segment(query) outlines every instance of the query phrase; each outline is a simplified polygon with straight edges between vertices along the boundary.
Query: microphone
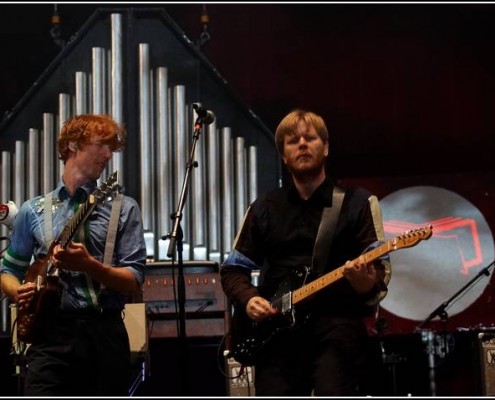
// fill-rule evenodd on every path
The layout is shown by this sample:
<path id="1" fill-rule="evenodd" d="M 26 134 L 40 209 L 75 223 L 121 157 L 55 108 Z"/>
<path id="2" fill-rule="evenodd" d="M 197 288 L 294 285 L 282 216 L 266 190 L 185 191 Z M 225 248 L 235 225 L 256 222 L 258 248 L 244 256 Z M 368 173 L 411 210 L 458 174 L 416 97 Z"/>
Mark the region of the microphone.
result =
<path id="1" fill-rule="evenodd" d="M 202 123 L 208 125 L 214 122 L 215 118 L 215 114 L 211 111 L 204 108 L 197 104 L 193 104 L 193 108 L 196 112 Z"/>
<path id="2" fill-rule="evenodd" d="M 0 204 L 0 223 L 5 225 L 10 230 L 11 230 L 13 226 L 13 222 L 18 211 L 17 207 L 13 201 L 9 201 L 8 203 L 4 204 Z"/>

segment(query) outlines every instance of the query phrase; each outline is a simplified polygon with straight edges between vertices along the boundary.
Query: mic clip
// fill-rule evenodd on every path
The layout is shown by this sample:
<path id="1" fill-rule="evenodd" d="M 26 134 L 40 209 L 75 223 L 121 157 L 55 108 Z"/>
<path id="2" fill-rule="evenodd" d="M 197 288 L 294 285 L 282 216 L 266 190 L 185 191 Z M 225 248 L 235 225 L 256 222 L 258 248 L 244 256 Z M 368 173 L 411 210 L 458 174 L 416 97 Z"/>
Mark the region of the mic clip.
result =
<path id="1" fill-rule="evenodd" d="M 193 108 L 198 116 L 198 121 L 202 123 L 203 124 L 208 125 L 214 122 L 215 118 L 215 116 L 213 112 L 202 107 L 198 104 L 194 103 Z"/>

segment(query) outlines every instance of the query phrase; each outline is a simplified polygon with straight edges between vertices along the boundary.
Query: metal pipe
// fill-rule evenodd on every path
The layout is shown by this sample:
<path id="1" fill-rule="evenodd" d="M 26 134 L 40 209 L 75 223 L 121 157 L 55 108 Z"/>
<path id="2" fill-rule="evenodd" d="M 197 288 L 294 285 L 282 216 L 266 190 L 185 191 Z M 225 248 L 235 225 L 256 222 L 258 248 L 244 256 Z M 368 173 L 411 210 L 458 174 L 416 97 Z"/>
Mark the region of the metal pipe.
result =
<path id="1" fill-rule="evenodd" d="M 70 96 L 69 94 L 61 93 L 59 95 L 59 120 L 58 118 L 59 123 L 56 129 L 57 134 L 59 133 L 64 123 L 71 117 Z M 62 176 L 65 166 L 63 161 L 59 160 L 58 164 L 58 168 L 56 172 L 56 176 Z M 58 159 L 58 152 L 57 157 Z"/>
<path id="2" fill-rule="evenodd" d="M 40 194 L 40 171 L 41 171 L 39 147 L 40 138 L 39 129 L 29 128 L 28 151 L 28 193 L 27 197 L 30 198 Z"/>
<path id="3" fill-rule="evenodd" d="M 219 263 L 221 258 L 220 254 L 221 244 L 221 225 L 220 221 L 221 213 L 221 200 L 221 184 L 220 169 L 219 146 L 219 136 L 218 138 L 216 120 L 212 124 L 208 125 L 206 134 L 207 154 L 207 176 L 206 180 L 208 200 L 207 198 L 208 210 L 207 215 L 208 237 L 208 259 Z"/>
<path id="4" fill-rule="evenodd" d="M 123 18 L 122 14 L 115 13 L 111 15 L 111 59 L 110 63 L 111 67 L 110 86 L 111 84 L 110 95 L 110 106 L 111 114 L 116 122 L 123 124 L 124 120 L 123 106 L 124 102 L 123 77 Z M 123 159 L 123 152 L 116 152 L 113 156 L 109 167 L 110 171 L 119 170 L 119 179 L 122 184 L 125 180 L 125 173 Z"/>
<path id="5" fill-rule="evenodd" d="M 104 69 L 105 61 L 105 49 L 97 47 L 93 47 L 92 50 L 92 57 L 91 90 L 91 100 L 90 109 L 93 114 L 105 114 L 105 88 L 104 90 L 105 82 L 105 67 Z M 105 180 L 107 173 L 105 169 L 98 180 L 98 184 L 100 184 L 102 180 Z"/>
<path id="6" fill-rule="evenodd" d="M 247 196 L 247 172 L 245 151 L 245 142 L 244 138 L 239 136 L 235 138 L 234 142 L 235 146 L 235 196 L 235 224 L 234 229 L 240 226 L 246 210 Z"/>
<path id="7" fill-rule="evenodd" d="M 248 181 L 249 179 L 248 186 L 248 203 L 250 204 L 257 198 L 258 194 L 258 179 L 257 146 L 248 146 Z"/>
<path id="8" fill-rule="evenodd" d="M 19 205 L 23 203 L 26 199 L 26 147 L 25 142 L 20 140 L 15 140 L 14 173 L 14 202 Z"/>
<path id="9" fill-rule="evenodd" d="M 13 185 L 11 175 L 12 171 L 11 158 L 11 153 L 7 151 L 2 151 L 2 158 L 1 162 L 2 166 L 1 173 L 1 202 L 6 203 L 12 199 L 12 189 Z M 7 233 L 7 227 L 0 223 L 0 232 L 4 237 Z M 21 207 L 18 203 L 16 207 Z"/>
<path id="10" fill-rule="evenodd" d="M 205 178 L 206 174 L 205 155 L 205 139 L 201 137 L 206 130 L 206 125 L 198 133 L 198 139 L 196 143 L 195 156 L 195 160 L 197 163 L 197 167 L 191 171 L 191 180 L 192 216 L 191 220 L 192 224 L 191 231 L 192 256 L 194 260 L 207 260 L 207 252 L 205 235 L 206 235 L 206 198 L 205 193 L 206 189 Z M 192 112 L 191 119 L 191 126 L 195 126 L 196 115 Z M 200 103 L 195 103 L 199 105 Z"/>
<path id="11" fill-rule="evenodd" d="M 161 248 L 168 248 L 168 241 L 160 239 L 170 231 L 170 215 L 172 211 L 170 196 L 170 191 L 172 187 L 172 169 L 171 146 L 170 123 L 170 105 L 168 95 L 168 70 L 164 67 L 159 67 L 156 71 L 156 75 L 157 127 L 157 206 L 157 225 L 158 248 L 158 259 L 162 259 L 166 258 L 166 250 L 162 253 Z M 166 242 L 166 247 L 162 247 L 165 243 L 161 242 Z"/>
<path id="12" fill-rule="evenodd" d="M 11 200 L 12 193 L 11 192 L 12 185 L 11 174 L 12 171 L 11 156 L 10 152 L 6 151 L 2 151 L 2 158 L 1 163 L 2 167 L 1 172 L 1 200 L 3 204 Z M 0 312 L 1 320 L 1 331 L 5 333 L 9 332 L 10 327 L 9 318 L 9 300 L 6 296 L 1 302 L 1 314 Z M 7 235 L 7 227 L 0 223 L 0 231 L 3 236 Z M 17 204 L 17 207 L 20 207 L 20 204 Z"/>
<path id="13" fill-rule="evenodd" d="M 92 50 L 92 98 L 91 109 L 93 114 L 105 114 L 105 104 L 104 100 L 105 92 L 104 86 L 105 80 L 104 68 L 105 62 L 105 49 L 98 47 L 94 47 Z"/>
<path id="14" fill-rule="evenodd" d="M 87 100 L 88 96 L 87 91 L 88 91 L 87 84 L 87 73 L 79 71 L 75 73 L 75 115 L 87 114 Z"/>
<path id="15" fill-rule="evenodd" d="M 140 125 L 139 129 L 140 145 L 140 168 L 141 180 L 140 201 L 143 220 L 143 226 L 145 231 L 153 231 L 152 214 L 152 206 L 151 165 L 151 135 L 152 131 L 150 105 L 151 99 L 150 86 L 149 45 L 146 43 L 139 43 L 139 115 Z"/>
<path id="16" fill-rule="evenodd" d="M 42 142 L 43 153 L 42 166 L 43 174 L 42 189 L 43 193 L 47 193 L 53 190 L 55 181 L 54 170 L 55 172 L 54 163 L 55 146 L 54 133 L 54 116 L 50 113 L 43 113 L 43 131 L 42 136 L 43 144 Z"/>
<path id="17" fill-rule="evenodd" d="M 233 172 L 234 168 L 232 146 L 231 131 L 231 127 L 223 127 L 221 130 L 221 173 L 223 186 L 222 187 L 222 209 L 223 213 L 221 218 L 222 224 L 222 250 L 223 258 L 227 256 L 230 249 L 233 238 L 234 210 L 234 177 Z"/>
<path id="18" fill-rule="evenodd" d="M 186 128 L 187 124 L 186 119 L 187 114 L 186 109 L 186 90 L 184 85 L 176 85 L 173 89 L 173 103 L 174 107 L 173 112 L 173 132 L 172 136 L 174 140 L 173 147 L 175 156 L 174 161 L 175 166 L 174 171 L 173 200 L 178 201 L 184 181 L 186 168 L 188 144 L 188 136 L 186 132 Z M 190 197 L 187 197 L 183 209 L 181 221 L 181 226 L 183 233 L 183 260 L 190 260 L 189 226 L 189 219 L 188 215 L 190 201 Z M 179 205 L 174 203 L 174 209 Z"/>

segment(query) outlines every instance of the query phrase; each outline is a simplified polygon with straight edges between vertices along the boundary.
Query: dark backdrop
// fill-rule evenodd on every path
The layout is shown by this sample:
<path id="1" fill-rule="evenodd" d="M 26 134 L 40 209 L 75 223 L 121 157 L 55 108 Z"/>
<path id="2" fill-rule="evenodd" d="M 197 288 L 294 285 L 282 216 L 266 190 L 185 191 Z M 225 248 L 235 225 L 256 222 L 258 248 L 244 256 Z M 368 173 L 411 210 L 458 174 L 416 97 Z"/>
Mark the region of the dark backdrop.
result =
<path id="1" fill-rule="evenodd" d="M 407 160 L 423 160 L 413 166 L 416 173 L 493 170 L 491 156 L 494 141 L 495 67 L 495 4 L 186 4 L 163 4 L 163 7 L 173 18 L 191 41 L 197 42 L 205 27 L 199 20 L 205 9 L 209 19 L 206 32 L 210 38 L 201 49 L 238 94 L 273 131 L 284 113 L 297 106 L 313 109 L 325 117 L 331 130 L 336 174 L 340 176 L 369 176 L 411 173 L 400 164 Z M 0 116 L 13 107 L 58 52 L 59 48 L 52 36 L 51 18 L 56 11 L 60 18 L 61 40 L 71 38 L 97 7 L 117 7 L 119 3 L 83 4 L 0 5 L 0 41 L 2 49 L 0 60 Z M 136 7 L 157 6 L 143 3 Z"/>

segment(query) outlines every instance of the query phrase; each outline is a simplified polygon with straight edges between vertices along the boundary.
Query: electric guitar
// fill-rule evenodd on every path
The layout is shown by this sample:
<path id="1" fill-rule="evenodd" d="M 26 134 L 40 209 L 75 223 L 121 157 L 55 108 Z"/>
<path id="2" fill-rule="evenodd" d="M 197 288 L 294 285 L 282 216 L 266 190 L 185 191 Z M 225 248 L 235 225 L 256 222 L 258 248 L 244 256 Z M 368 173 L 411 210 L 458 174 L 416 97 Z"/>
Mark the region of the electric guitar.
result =
<path id="1" fill-rule="evenodd" d="M 38 328 L 45 318 L 44 317 L 57 308 L 60 302 L 59 282 L 58 269 L 51 264 L 50 260 L 56 245 L 60 245 L 64 248 L 66 248 L 83 222 L 85 221 L 99 203 L 110 196 L 114 191 L 118 189 L 117 178 L 117 171 L 115 171 L 97 188 L 88 196 L 88 198 L 79 208 L 63 229 L 58 238 L 52 242 L 46 254 L 36 259 L 29 267 L 24 278 L 24 282 L 34 282 L 36 286 L 35 294 L 32 298 L 28 307 L 22 309 L 18 309 L 16 322 L 18 339 L 26 343 L 31 343 L 36 334 Z"/>
<path id="2" fill-rule="evenodd" d="M 293 290 L 296 282 L 304 282 L 308 272 L 297 271 L 297 276 L 292 276 L 281 284 L 275 294 L 270 300 L 271 304 L 279 313 L 258 323 L 248 317 L 244 310 L 235 309 L 232 318 L 232 347 L 230 354 L 235 360 L 244 365 L 253 365 L 259 353 L 268 342 L 282 330 L 290 328 L 296 325 L 296 306 L 308 300 L 318 292 L 328 287 L 342 278 L 345 264 L 316 279 Z M 414 246 L 422 240 L 428 240 L 432 235 L 432 226 L 430 226 L 406 232 L 363 254 L 367 264 L 390 252 L 400 249 Z"/>

